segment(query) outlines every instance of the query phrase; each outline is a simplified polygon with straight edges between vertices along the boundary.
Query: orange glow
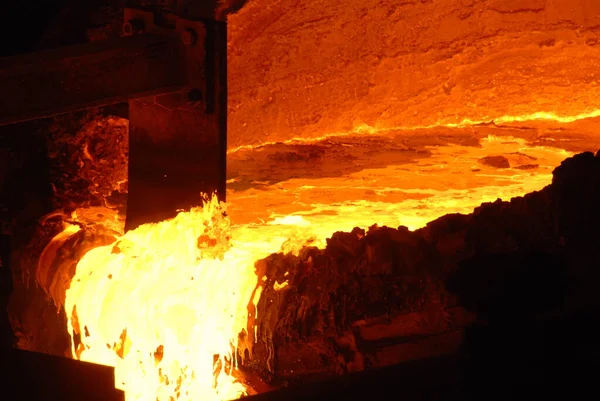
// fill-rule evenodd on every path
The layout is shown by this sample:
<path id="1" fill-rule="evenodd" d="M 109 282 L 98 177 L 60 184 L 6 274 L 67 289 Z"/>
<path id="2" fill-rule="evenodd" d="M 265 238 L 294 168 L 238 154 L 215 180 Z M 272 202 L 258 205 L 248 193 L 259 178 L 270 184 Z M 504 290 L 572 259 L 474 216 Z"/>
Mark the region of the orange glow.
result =
<path id="1" fill-rule="evenodd" d="M 306 138 L 298 137 L 280 141 L 265 142 L 255 145 L 242 145 L 228 150 L 229 154 L 238 152 L 243 150 L 256 149 L 262 147 L 279 143 L 285 144 L 304 143 L 311 143 L 321 141 L 330 138 L 343 137 L 356 134 L 369 135 L 376 135 L 383 134 L 394 131 L 409 131 L 424 130 L 438 128 L 463 128 L 489 124 L 502 125 L 514 123 L 541 121 L 546 121 L 565 124 L 587 119 L 592 118 L 600 117 L 600 109 L 593 109 L 593 110 L 573 115 L 559 115 L 553 112 L 537 112 L 515 116 L 507 115 L 491 118 L 476 120 L 465 118 L 460 119 L 456 121 L 440 121 L 434 124 L 423 126 L 404 126 L 382 127 L 375 127 L 365 124 L 357 125 L 353 130 L 344 132 L 335 133 L 331 133 L 321 136 Z"/>
<path id="2" fill-rule="evenodd" d="M 553 169 L 573 153 L 561 149 L 529 145 L 525 139 L 489 136 L 479 141 L 479 146 L 427 146 L 432 155 L 412 162 L 375 168 L 364 168 L 341 177 L 305 178 L 294 178 L 268 186 L 228 192 L 228 212 L 233 222 L 247 224 L 265 236 L 283 241 L 287 238 L 312 239 L 314 245 L 323 246 L 326 238 L 336 231 L 350 231 L 357 226 L 365 228 L 374 224 L 396 227 L 402 224 L 412 230 L 423 227 L 430 221 L 449 213 L 469 213 L 483 202 L 490 202 L 500 198 L 505 200 L 541 189 L 551 182 Z M 480 164 L 478 160 L 490 155 L 506 155 L 513 167 L 504 170 Z M 251 229 L 240 226 L 237 230 L 248 233 L 245 238 L 250 238 Z M 528 164 L 530 159 L 534 159 L 536 165 L 523 169 L 520 165 Z"/>
<path id="3" fill-rule="evenodd" d="M 542 189 L 551 182 L 553 169 L 578 150 L 598 150 L 597 127 L 585 132 L 574 126 L 600 117 L 596 100 L 600 95 L 600 1 L 456 1 L 295 1 L 253 0 L 227 19 L 227 114 L 228 172 L 227 205 L 208 198 L 203 206 L 179 213 L 174 219 L 142 226 L 123 234 L 123 216 L 90 208 L 78 210 L 72 221 L 98 224 L 119 234 L 113 244 L 92 249 L 79 262 L 70 286 L 62 282 L 47 291 L 55 300 L 64 300 L 74 358 L 115 367 L 115 386 L 125 391 L 127 401 L 220 401 L 234 399 L 252 390 L 239 380 L 238 358 L 252 349 L 244 333 L 257 333 L 251 306 L 258 304 L 266 277 L 256 277 L 255 262 L 275 252 L 297 253 L 306 245 L 323 248 L 333 233 L 376 225 L 417 229 L 448 213 L 470 213 L 483 202 L 506 200 Z M 105 180 L 98 197 L 117 190 L 125 192 L 125 168 L 115 175 L 93 168 L 88 181 Z M 41 264 L 50 265 L 62 244 L 81 227 L 67 224 L 43 251 Z M 114 160 L 88 152 L 88 134 L 102 131 L 92 123 L 77 143 L 85 144 L 78 161 L 92 166 Z M 119 154 L 117 167 L 124 166 L 127 149 L 125 139 L 114 141 Z M 125 138 L 126 120 L 109 120 L 103 126 L 121 127 L 119 133 Z M 288 282 L 275 283 L 274 291 L 290 291 Z M 37 280 L 54 283 L 47 268 Z M 494 157 L 505 165 L 484 162 Z"/>
<path id="4" fill-rule="evenodd" d="M 67 293 L 65 306 L 68 316 L 68 329 L 73 339 L 80 336 L 81 344 L 73 344 L 73 355 L 78 359 L 116 367 L 116 387 L 125 391 L 128 400 L 191 400 L 200 399 L 223 400 L 237 398 L 246 392 L 244 384 L 236 381 L 236 350 L 248 347 L 238 336 L 256 327 L 248 327 L 248 305 L 259 300 L 261 287 L 253 294 L 259 280 L 254 271 L 254 262 L 278 251 L 295 253 L 305 244 L 323 246 L 333 232 L 376 224 L 394 226 L 405 225 L 414 230 L 443 214 L 459 212 L 467 213 L 482 202 L 509 198 L 540 189 L 550 182 L 552 169 L 572 153 L 559 149 L 528 145 L 524 139 L 488 136 L 477 146 L 432 146 L 431 156 L 413 164 L 360 171 L 346 176 L 288 180 L 269 187 L 229 192 L 229 217 L 224 217 L 225 206 L 214 199 L 169 221 L 145 225 L 123 235 L 112 245 L 93 249 L 81 260 Z M 483 156 L 505 153 L 515 168 L 497 169 L 477 163 Z M 518 165 L 536 159 L 537 166 L 523 170 Z M 374 191 L 375 198 L 360 198 L 365 190 Z M 288 284 L 283 282 L 275 290 L 283 290 Z"/>

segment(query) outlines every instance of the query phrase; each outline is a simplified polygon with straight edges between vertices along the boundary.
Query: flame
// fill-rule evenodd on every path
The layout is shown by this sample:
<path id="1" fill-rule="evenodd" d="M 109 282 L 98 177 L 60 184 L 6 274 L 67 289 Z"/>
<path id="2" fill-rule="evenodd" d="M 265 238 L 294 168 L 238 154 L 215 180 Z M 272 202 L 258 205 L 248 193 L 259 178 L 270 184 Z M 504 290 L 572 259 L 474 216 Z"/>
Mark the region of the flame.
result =
<path id="1" fill-rule="evenodd" d="M 235 349 L 239 348 L 238 335 L 247 328 L 247 306 L 257 282 L 253 264 L 255 256 L 229 245 L 230 226 L 222 205 L 214 197 L 200 208 L 181 213 L 172 220 L 142 226 L 123 235 L 113 244 L 91 250 L 78 262 L 76 274 L 67 293 L 65 306 L 68 316 L 68 328 L 73 340 L 73 355 L 82 360 L 115 367 L 116 387 L 125 391 L 127 400 L 223 400 L 239 398 L 246 391 L 244 385 L 235 380 L 237 361 Z"/>

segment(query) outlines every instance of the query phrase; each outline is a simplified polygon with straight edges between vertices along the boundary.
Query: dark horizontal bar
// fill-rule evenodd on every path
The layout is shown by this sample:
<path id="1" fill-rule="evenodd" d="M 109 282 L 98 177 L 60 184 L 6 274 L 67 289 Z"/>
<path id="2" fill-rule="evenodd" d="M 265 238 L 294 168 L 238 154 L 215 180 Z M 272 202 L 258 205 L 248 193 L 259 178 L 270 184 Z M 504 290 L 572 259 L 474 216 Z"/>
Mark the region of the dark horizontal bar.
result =
<path id="1" fill-rule="evenodd" d="M 68 112 L 117 103 L 140 97 L 170 92 L 180 89 L 186 82 L 182 45 L 176 36 L 148 35 L 136 35 L 114 40 L 101 41 L 47 51 L 0 59 L 0 125 L 4 125 Z"/>
<path id="2" fill-rule="evenodd" d="M 45 401 L 49 400 L 72 401 L 125 401 L 124 391 L 114 389 L 114 368 L 61 357 L 15 349 L 0 349 L 0 366 L 2 373 L 0 377 L 1 394 L 0 398 L 15 401 Z"/>
<path id="3" fill-rule="evenodd" d="M 420 401 L 427 399 L 422 396 L 429 392 L 448 395 L 458 393 L 461 385 L 461 377 L 459 361 L 456 355 L 448 355 L 428 359 L 412 361 L 401 364 L 353 373 L 321 382 L 307 383 L 243 398 L 247 401 L 330 401 L 344 400 L 348 401 L 387 400 Z"/>

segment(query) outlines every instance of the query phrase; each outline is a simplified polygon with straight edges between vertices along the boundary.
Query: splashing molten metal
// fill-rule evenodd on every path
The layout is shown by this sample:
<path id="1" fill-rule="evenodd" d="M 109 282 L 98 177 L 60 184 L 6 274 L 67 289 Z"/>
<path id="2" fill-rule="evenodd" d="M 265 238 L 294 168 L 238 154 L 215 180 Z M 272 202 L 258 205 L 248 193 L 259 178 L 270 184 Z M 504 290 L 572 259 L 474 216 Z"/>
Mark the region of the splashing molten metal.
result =
<path id="1" fill-rule="evenodd" d="M 169 221 L 144 225 L 124 235 L 111 245 L 93 249 L 82 258 L 67 294 L 65 307 L 68 312 L 68 326 L 73 342 L 73 353 L 78 359 L 115 367 L 116 387 L 125 391 L 127 400 L 221 400 L 237 398 L 245 392 L 245 387 L 234 379 L 237 362 L 235 350 L 239 347 L 238 334 L 246 329 L 249 299 L 258 281 L 253 268 L 254 258 L 229 246 L 229 222 L 217 200 L 213 198 L 202 207 L 181 214 Z"/>

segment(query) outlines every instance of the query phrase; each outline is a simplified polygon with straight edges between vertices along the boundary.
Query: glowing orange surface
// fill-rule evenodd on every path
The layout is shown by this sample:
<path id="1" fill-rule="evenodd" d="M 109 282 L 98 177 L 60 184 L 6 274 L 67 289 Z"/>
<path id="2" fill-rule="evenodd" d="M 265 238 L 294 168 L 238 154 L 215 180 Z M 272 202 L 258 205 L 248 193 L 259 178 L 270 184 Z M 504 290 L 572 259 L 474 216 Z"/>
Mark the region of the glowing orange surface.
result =
<path id="1" fill-rule="evenodd" d="M 347 136 L 352 134 L 371 135 L 378 135 L 387 133 L 393 131 L 413 131 L 440 128 L 462 128 L 488 124 L 495 124 L 499 125 L 524 122 L 530 123 L 536 121 L 545 121 L 553 123 L 561 123 L 566 124 L 593 118 L 600 117 L 600 109 L 593 109 L 584 113 L 568 114 L 563 115 L 552 112 L 538 112 L 519 115 L 504 115 L 493 118 L 489 117 L 477 119 L 465 118 L 458 119 L 454 118 L 455 121 L 439 121 L 433 124 L 429 125 L 395 126 L 375 127 L 365 124 L 359 124 L 353 130 L 334 133 L 328 133 L 327 135 L 312 137 L 296 137 L 280 141 L 262 142 L 256 145 L 242 145 L 229 149 L 228 154 L 235 153 L 242 150 L 255 149 L 274 144 L 281 143 L 287 144 L 313 142 L 330 138 L 341 137 Z"/>
<path id="2" fill-rule="evenodd" d="M 499 198 L 504 200 L 540 189 L 550 183 L 553 169 L 572 153 L 561 149 L 528 145 L 524 139 L 488 137 L 480 141 L 480 146 L 427 146 L 432 156 L 418 159 L 410 163 L 365 169 L 340 177 L 308 178 L 296 178 L 273 184 L 237 191 L 231 189 L 228 193 L 229 214 L 233 221 L 248 224 L 239 228 L 249 238 L 253 230 L 263 237 L 279 238 L 280 242 L 288 238 L 314 238 L 319 246 L 335 231 L 349 231 L 355 226 L 367 227 L 374 224 L 396 227 L 402 224 L 413 230 L 422 227 L 428 222 L 449 213 L 469 213 L 483 202 L 494 201 Z M 506 155 L 514 168 L 499 169 L 479 164 L 478 160 L 489 155 Z M 524 169 L 517 168 L 526 164 L 534 159 L 536 167 Z"/>
<path id="3" fill-rule="evenodd" d="M 229 18 L 228 86 L 230 145 L 234 147 L 287 140 L 293 138 L 314 138 L 330 133 L 351 131 L 363 125 L 377 129 L 444 126 L 491 121 L 501 122 L 503 116 L 525 116 L 540 112 L 553 113 L 560 117 L 597 113 L 600 89 L 597 65 L 600 61 L 600 2 L 587 0 L 453 0 L 384 2 L 379 0 L 346 1 L 306 0 L 291 5 L 285 0 L 253 0 Z"/>
<path id="4" fill-rule="evenodd" d="M 65 307 L 68 314 L 68 328 L 72 338 L 80 333 L 82 344 L 73 350 L 73 355 L 82 360 L 115 367 L 116 387 L 125 391 L 127 400 L 221 400 L 238 398 L 245 390 L 242 384 L 233 382 L 236 361 L 231 359 L 240 332 L 246 328 L 247 306 L 257 281 L 253 268 L 254 256 L 242 247 L 234 246 L 228 250 L 229 223 L 223 216 L 215 199 L 203 207 L 179 215 L 174 219 L 156 224 L 144 225 L 124 235 L 112 245 L 91 250 L 80 262 L 67 294 Z M 213 239 L 222 248 L 219 255 L 204 256 L 206 252 L 198 248 L 200 237 Z M 220 374 L 215 374 L 214 355 L 218 355 L 224 371 Z"/>

